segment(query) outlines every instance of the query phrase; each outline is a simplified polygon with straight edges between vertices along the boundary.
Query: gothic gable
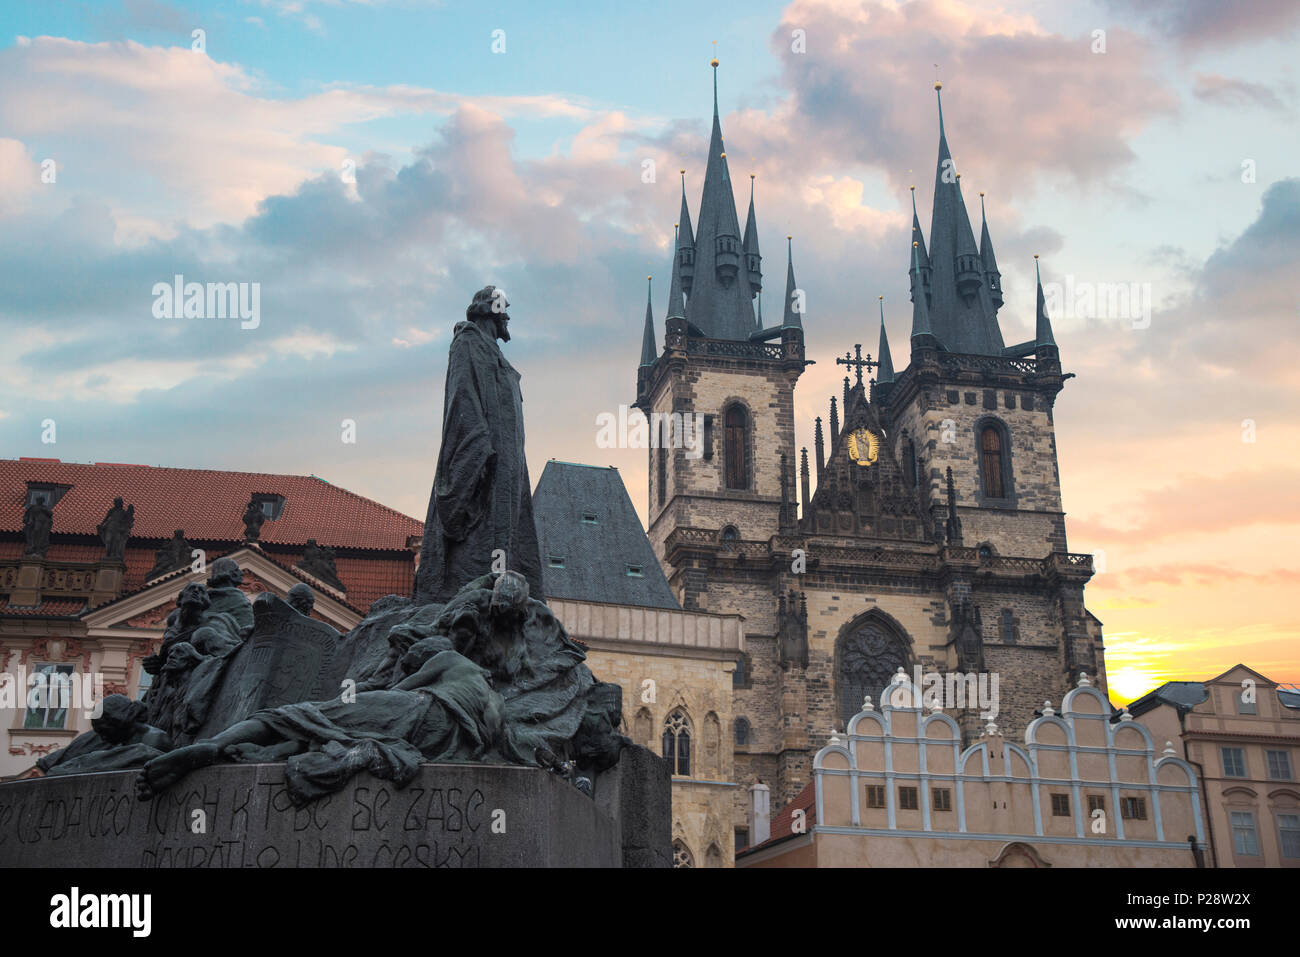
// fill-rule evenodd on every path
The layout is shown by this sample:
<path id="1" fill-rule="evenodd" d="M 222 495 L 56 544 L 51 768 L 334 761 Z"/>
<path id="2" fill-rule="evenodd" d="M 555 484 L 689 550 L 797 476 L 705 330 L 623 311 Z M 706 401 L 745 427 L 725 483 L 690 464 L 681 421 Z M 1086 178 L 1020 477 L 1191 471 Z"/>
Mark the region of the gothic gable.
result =
<path id="1" fill-rule="evenodd" d="M 834 437 L 828 460 L 801 526 L 804 534 L 837 535 L 916 542 L 932 542 L 928 520 L 922 514 L 916 489 L 906 480 L 874 408 L 866 398 L 862 386 L 856 386 L 850 392 L 845 408 L 845 421 L 839 435 Z"/>

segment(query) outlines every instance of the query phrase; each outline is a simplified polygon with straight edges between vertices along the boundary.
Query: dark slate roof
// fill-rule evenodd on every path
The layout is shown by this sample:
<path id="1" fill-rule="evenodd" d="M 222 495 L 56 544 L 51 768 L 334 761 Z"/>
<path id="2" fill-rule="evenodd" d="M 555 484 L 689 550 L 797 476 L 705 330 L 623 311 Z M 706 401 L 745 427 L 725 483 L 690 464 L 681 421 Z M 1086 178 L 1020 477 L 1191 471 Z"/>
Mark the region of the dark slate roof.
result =
<path id="1" fill-rule="evenodd" d="M 958 292 L 956 282 L 956 256 L 971 255 L 979 259 L 979 254 L 958 179 L 953 175 L 952 160 L 943 123 L 941 100 L 939 106 L 940 141 L 935 181 L 929 252 L 932 294 L 928 317 L 933 333 L 949 352 L 983 355 L 1002 355 L 1004 344 L 987 283 L 982 276 L 977 292 L 968 303 Z M 911 241 L 920 242 L 920 236 L 912 235 Z"/>
<path id="2" fill-rule="evenodd" d="M 1190 708 L 1205 701 L 1208 696 L 1204 684 L 1200 682 L 1182 681 L 1172 681 L 1163 684 L 1152 691 L 1130 703 L 1128 707 L 1130 714 L 1137 716 L 1162 704 L 1186 707 Z"/>
<path id="3" fill-rule="evenodd" d="M 1283 706 L 1292 709 L 1300 709 L 1300 691 L 1290 690 L 1278 689 L 1277 693 L 1279 700 Z"/>
<path id="4" fill-rule="evenodd" d="M 543 570 L 543 585 L 548 598 L 566 599 L 676 609 L 680 608 L 671 591 L 617 469 L 550 460 L 546 466 L 534 492 L 533 506 Z M 641 578 L 627 574 L 628 564 L 641 566 Z M 551 556 L 564 560 L 562 568 L 551 566 Z M 595 516 L 595 522 L 583 521 L 586 514 Z"/>
<path id="5" fill-rule="evenodd" d="M 715 272 L 717 239 L 728 236 L 734 242 L 737 254 L 741 251 L 742 235 L 738 220 L 732 183 L 729 172 L 718 112 L 715 66 L 714 87 L 714 109 L 709 150 L 700 205 L 696 224 L 694 270 L 690 293 L 686 303 L 687 319 L 711 338 L 746 340 L 756 329 L 751 288 L 745 277 L 744 261 L 742 255 L 736 280 L 725 286 Z"/>

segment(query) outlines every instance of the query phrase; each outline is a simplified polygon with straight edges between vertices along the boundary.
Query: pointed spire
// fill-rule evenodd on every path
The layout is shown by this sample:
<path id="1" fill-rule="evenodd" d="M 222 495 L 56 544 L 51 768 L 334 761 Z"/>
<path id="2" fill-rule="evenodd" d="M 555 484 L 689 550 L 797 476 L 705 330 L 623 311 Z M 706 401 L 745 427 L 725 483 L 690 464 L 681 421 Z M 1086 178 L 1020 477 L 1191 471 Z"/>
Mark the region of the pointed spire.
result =
<path id="1" fill-rule="evenodd" d="M 825 448 L 821 417 L 815 417 L 815 460 L 818 485 L 820 487 L 825 464 Z"/>
<path id="2" fill-rule="evenodd" d="M 640 365 L 644 367 L 653 365 L 657 359 L 656 339 L 654 328 L 651 300 L 651 291 L 652 285 L 650 276 L 647 276 L 647 301 L 641 359 Z"/>
<path id="3" fill-rule="evenodd" d="M 807 516 L 810 500 L 810 476 L 808 456 L 808 449 L 805 447 L 801 449 L 801 464 L 800 468 L 801 492 L 801 499 L 802 515 Z"/>
<path id="4" fill-rule="evenodd" d="M 830 402 L 830 418 L 829 422 L 831 431 L 832 448 L 834 448 L 838 438 L 840 430 L 839 417 L 836 397 L 832 396 Z"/>
<path id="5" fill-rule="evenodd" d="M 761 262 L 754 201 L 754 182 L 757 174 L 751 173 L 751 194 L 746 225 L 742 242 L 742 248 L 745 256 L 748 279 L 752 295 L 757 297 L 761 291 L 762 285 Z M 761 317 L 758 324 L 761 329 Z M 761 311 L 761 299 L 759 307 Z"/>
<path id="6" fill-rule="evenodd" d="M 879 296 L 880 304 L 880 333 L 878 354 L 879 358 L 877 374 L 877 384 L 884 384 L 892 382 L 895 377 L 885 324 L 883 310 L 883 295 Z"/>
<path id="7" fill-rule="evenodd" d="M 1055 348 L 1056 346 L 1049 318 L 1047 312 L 1038 261 L 1039 255 L 1034 253 L 1037 285 L 1037 308 L 1035 341 L 1038 347 L 1050 346 Z"/>
<path id="8" fill-rule="evenodd" d="M 982 225 L 979 252 L 990 294 L 995 309 L 1000 309 L 1003 303 L 1003 298 L 999 272 L 988 228 L 984 197 L 985 193 L 980 191 Z"/>
<path id="9" fill-rule="evenodd" d="M 924 235 L 919 222 L 915 197 L 915 185 L 909 186 L 913 211 L 913 241 L 919 244 L 919 266 L 928 271 L 930 266 Z"/>
<path id="10" fill-rule="evenodd" d="M 918 243 L 913 241 L 913 263 L 912 300 L 914 305 L 912 331 L 911 337 L 914 342 L 919 338 L 928 338 L 932 340 L 935 338 L 930 323 L 928 306 L 923 290 L 919 287 L 920 271 L 918 259 Z"/>
<path id="11" fill-rule="evenodd" d="M 754 199 L 754 194 L 756 174 L 751 174 L 751 194 L 746 225 L 745 227 L 742 245 L 745 252 L 757 254 L 759 252 Z"/>
<path id="12" fill-rule="evenodd" d="M 694 239 L 685 188 L 684 175 L 686 171 L 683 167 L 680 171 L 682 188 L 681 197 L 681 206 L 679 218 L 679 225 L 678 242 L 679 246 L 694 246 Z"/>
<path id="13" fill-rule="evenodd" d="M 678 232 L 675 244 L 668 302 L 668 310 L 666 319 L 679 318 L 685 318 L 685 307 L 683 293 L 680 255 L 676 250 L 680 240 L 680 232 Z"/>
<path id="14" fill-rule="evenodd" d="M 931 228 L 929 233 L 928 318 L 932 333 L 952 352 L 980 355 L 1002 355 L 1003 344 L 987 276 L 961 190 L 961 177 L 955 168 L 947 139 L 940 92 L 943 84 L 935 83 L 940 132 Z M 921 256 L 916 257 L 918 271 Z"/>
<path id="15" fill-rule="evenodd" d="M 745 280 L 747 273 L 741 234 L 720 123 L 717 101 L 717 58 L 710 62 L 714 69 L 714 110 L 711 137 L 694 243 L 693 275 L 686 289 L 688 319 L 708 336 L 723 339 L 749 339 L 755 324 L 752 287 Z"/>
<path id="16" fill-rule="evenodd" d="M 796 310 L 794 306 L 797 287 L 793 269 L 792 256 L 792 235 L 787 235 L 788 255 L 787 276 L 783 322 L 783 327 L 802 327 L 800 310 Z"/>

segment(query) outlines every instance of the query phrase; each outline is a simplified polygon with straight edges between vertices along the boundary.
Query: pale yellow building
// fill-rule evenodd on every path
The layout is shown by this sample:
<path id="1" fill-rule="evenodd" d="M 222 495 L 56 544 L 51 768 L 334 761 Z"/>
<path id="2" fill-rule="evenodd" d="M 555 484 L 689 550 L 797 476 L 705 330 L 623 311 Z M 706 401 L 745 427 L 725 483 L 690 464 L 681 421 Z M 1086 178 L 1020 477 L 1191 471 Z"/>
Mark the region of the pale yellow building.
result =
<path id="1" fill-rule="evenodd" d="M 1131 703 L 1127 710 L 1137 722 L 1149 728 L 1154 738 L 1173 741 L 1179 755 L 1196 768 L 1203 783 L 1201 796 L 1210 844 L 1212 867 L 1300 867 L 1300 789 L 1295 772 L 1300 755 L 1300 692 L 1286 689 L 1245 665 L 1239 664 L 1207 682 L 1169 682 Z"/>
<path id="2" fill-rule="evenodd" d="M 1045 704 L 1018 742 L 1006 738 L 991 723 L 971 746 L 962 749 L 959 725 L 946 713 L 923 710 L 920 690 L 901 673 L 887 690 L 883 708 L 866 707 L 815 756 L 811 784 L 776 819 L 769 838 L 737 856 L 739 867 L 1051 867 L 1196 867 L 1207 848 L 1196 770 L 1167 742 L 1156 741 L 1148 728 L 1130 718 L 1112 723 L 1108 699 L 1084 675 L 1062 701 L 1059 712 Z"/>

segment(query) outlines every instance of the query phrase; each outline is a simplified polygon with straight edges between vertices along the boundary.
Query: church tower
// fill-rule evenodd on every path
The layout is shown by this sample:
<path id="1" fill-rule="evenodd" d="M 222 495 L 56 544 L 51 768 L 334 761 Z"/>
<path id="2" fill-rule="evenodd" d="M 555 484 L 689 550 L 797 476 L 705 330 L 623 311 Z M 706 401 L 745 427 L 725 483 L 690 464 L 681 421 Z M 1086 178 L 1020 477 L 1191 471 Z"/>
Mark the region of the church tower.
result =
<path id="1" fill-rule="evenodd" d="M 766 541 L 795 522 L 794 489 L 795 450 L 793 392 L 805 365 L 802 321 L 803 293 L 796 287 L 789 244 L 785 303 L 780 322 L 764 329 L 761 320 L 762 264 L 751 175 L 748 215 L 743 234 L 739 226 L 733 182 L 720 124 L 717 96 L 717 62 L 714 58 L 714 112 L 704 183 L 694 230 L 687 200 L 684 171 L 662 354 L 656 354 L 652 312 L 648 301 L 636 405 L 651 418 L 653 438 L 649 466 L 649 534 L 675 594 L 685 609 L 737 612 L 767 586 L 753 572 L 734 593 L 723 593 L 713 572 L 718 551 L 736 552 L 748 541 Z"/>
<path id="2" fill-rule="evenodd" d="M 896 372 L 883 299 L 862 318 L 879 342 L 874 360 L 859 345 L 834 361 L 849 371 L 825 415 L 816 417 L 812 452 L 794 447 L 794 389 L 805 366 L 803 293 L 795 281 L 790 237 L 781 321 L 765 327 L 761 318 L 762 274 L 753 189 L 745 229 L 741 232 L 718 114 L 715 60 L 713 129 L 698 216 L 692 229 L 684 182 L 662 352 L 658 349 L 649 302 L 637 381 L 638 407 L 660 419 L 702 414 L 702 444 L 672 443 L 649 451 L 649 536 L 677 599 L 685 608 L 744 615 L 745 655 L 732 683 L 737 832 L 745 831 L 745 790 L 757 782 L 769 786 L 774 805 L 785 806 L 810 782 L 812 756 L 861 711 L 878 706 L 899 672 L 943 678 L 946 693 L 934 706 L 955 720 L 967 744 L 993 723 L 1007 736 L 1020 734 L 1047 700 L 1058 702 L 1083 671 L 1105 691 L 1101 624 L 1084 608 L 1083 589 L 1092 574 L 1092 557 L 1068 552 L 1052 410 L 1066 380 L 1039 281 L 1035 336 L 1007 346 L 997 319 L 1005 297 L 986 215 L 977 241 L 947 141 L 940 100 L 934 203 L 928 236 L 922 229 L 915 201 L 905 257 L 913 307 L 905 367 Z"/>

